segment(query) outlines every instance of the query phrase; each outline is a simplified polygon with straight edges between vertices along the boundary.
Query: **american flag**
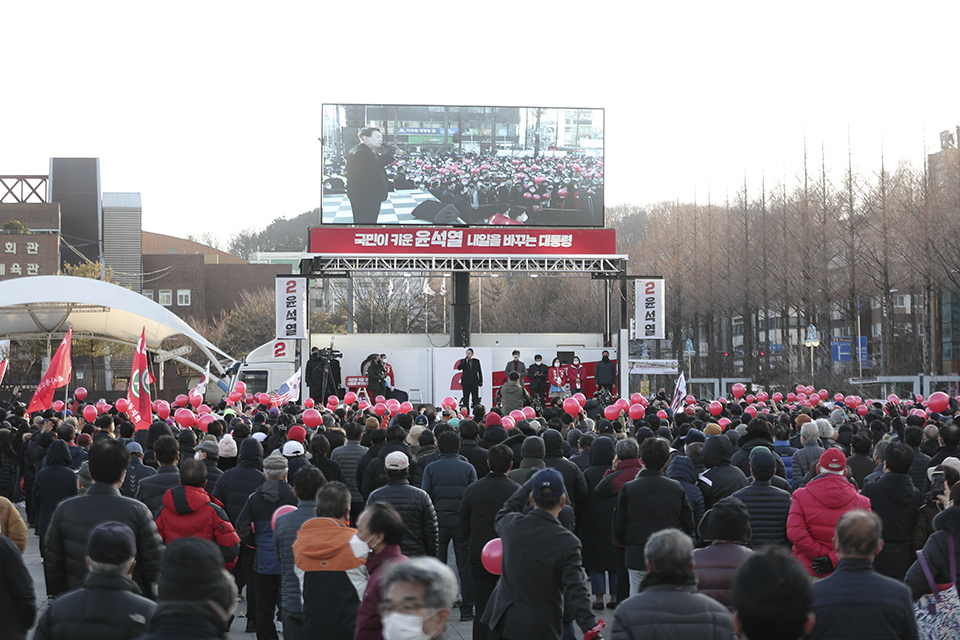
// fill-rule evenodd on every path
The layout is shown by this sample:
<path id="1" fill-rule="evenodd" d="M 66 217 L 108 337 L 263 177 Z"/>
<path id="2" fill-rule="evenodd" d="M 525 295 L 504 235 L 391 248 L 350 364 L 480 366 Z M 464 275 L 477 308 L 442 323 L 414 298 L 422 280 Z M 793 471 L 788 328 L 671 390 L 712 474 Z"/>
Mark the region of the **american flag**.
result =
<path id="1" fill-rule="evenodd" d="M 300 395 L 301 377 L 301 373 L 299 370 L 282 384 L 276 393 L 270 395 L 271 400 L 274 405 L 278 406 L 288 402 L 298 402 Z"/>
<path id="2" fill-rule="evenodd" d="M 675 414 L 679 411 L 686 395 L 686 383 L 684 373 L 681 371 L 677 381 L 671 405 L 671 411 Z"/>

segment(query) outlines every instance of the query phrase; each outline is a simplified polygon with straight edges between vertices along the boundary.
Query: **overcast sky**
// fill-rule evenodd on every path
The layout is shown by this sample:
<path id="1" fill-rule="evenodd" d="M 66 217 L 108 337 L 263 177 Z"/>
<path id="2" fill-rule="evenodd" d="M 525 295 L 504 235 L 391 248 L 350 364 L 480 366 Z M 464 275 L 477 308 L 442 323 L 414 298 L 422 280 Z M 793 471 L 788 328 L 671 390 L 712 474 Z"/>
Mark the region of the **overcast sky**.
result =
<path id="1" fill-rule="evenodd" d="M 182 236 L 212 231 L 225 242 L 238 229 L 265 226 L 276 217 L 291 217 L 320 206 L 321 106 L 324 102 L 576 106 L 605 108 L 606 205 L 674 200 L 720 201 L 747 181 L 795 179 L 806 137 L 813 165 L 819 168 L 821 144 L 826 148 L 828 170 L 839 173 L 846 166 L 848 130 L 855 163 L 866 173 L 879 169 L 881 145 L 889 168 L 902 158 L 922 167 L 924 152 L 939 149 L 939 132 L 960 124 L 960 84 L 957 79 L 958 3 L 828 2 L 793 3 L 493 1 L 459 2 L 163 2 L 7 2 L 3 9 L 0 54 L 4 69 L 0 174 L 47 174 L 49 157 L 100 157 L 102 190 L 141 192 L 144 230 Z"/>

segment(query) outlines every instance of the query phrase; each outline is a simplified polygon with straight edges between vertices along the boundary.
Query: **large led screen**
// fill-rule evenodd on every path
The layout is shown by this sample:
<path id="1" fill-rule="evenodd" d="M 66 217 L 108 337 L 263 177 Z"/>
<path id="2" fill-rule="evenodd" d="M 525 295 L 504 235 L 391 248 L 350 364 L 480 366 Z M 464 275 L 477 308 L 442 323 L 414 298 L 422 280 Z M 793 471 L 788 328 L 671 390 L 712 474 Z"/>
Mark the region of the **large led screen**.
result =
<path id="1" fill-rule="evenodd" d="M 520 225 L 554 227 L 602 227 L 604 223 L 604 116 L 603 109 L 539 107 L 331 104 L 323 106 L 323 159 L 321 223 L 339 225 Z"/>

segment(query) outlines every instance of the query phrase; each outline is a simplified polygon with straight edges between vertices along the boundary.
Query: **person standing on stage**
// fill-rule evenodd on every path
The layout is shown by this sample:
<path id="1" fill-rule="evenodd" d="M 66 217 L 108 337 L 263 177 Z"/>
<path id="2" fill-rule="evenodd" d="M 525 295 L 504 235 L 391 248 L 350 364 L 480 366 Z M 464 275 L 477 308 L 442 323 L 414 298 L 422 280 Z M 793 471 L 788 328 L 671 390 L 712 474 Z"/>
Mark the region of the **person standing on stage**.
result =
<path id="1" fill-rule="evenodd" d="M 524 362 L 520 360 L 520 350 L 514 350 L 512 354 L 512 359 L 505 365 L 504 374 L 509 377 L 510 372 L 517 372 L 519 376 L 522 385 L 523 378 L 526 376 L 526 366 Z"/>
<path id="2" fill-rule="evenodd" d="M 467 348 L 465 357 L 459 363 L 457 367 L 462 373 L 461 378 L 461 383 L 463 394 L 461 405 L 469 408 L 479 404 L 479 389 L 483 384 L 483 377 L 480 361 L 474 358 L 474 350 Z M 472 406 L 470 403 L 472 397 Z"/>
<path id="3" fill-rule="evenodd" d="M 376 128 L 368 127 L 360 130 L 359 135 L 360 142 L 347 153 L 347 191 L 353 214 L 353 223 L 358 224 L 376 224 L 380 209 L 380 203 L 387 200 L 389 186 L 385 170 L 386 166 L 393 162 L 395 154 L 403 152 L 388 146 L 383 152 L 379 152 L 383 143 L 383 134 Z"/>

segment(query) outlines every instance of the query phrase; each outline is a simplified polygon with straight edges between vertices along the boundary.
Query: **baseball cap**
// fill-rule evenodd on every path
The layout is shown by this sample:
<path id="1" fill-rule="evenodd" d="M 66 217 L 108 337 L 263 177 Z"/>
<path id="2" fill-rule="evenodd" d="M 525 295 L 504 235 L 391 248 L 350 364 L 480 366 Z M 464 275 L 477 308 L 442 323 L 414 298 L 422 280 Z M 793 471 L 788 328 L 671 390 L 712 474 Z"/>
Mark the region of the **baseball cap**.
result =
<path id="1" fill-rule="evenodd" d="M 130 442 L 126 444 L 127 451 L 131 454 L 136 454 L 143 455 L 144 453 L 142 446 L 136 442 Z"/>
<path id="2" fill-rule="evenodd" d="M 110 564 L 119 564 L 136 557 L 136 540 L 134 532 L 128 525 L 113 521 L 108 521 L 96 527 L 91 533 L 87 543 L 87 554 L 92 561 Z"/>
<path id="3" fill-rule="evenodd" d="M 289 440 L 282 446 L 282 455 L 288 457 L 293 457 L 303 455 L 305 452 L 303 445 L 299 442 L 295 440 Z"/>
<path id="4" fill-rule="evenodd" d="M 559 497 L 565 495 L 565 486 L 562 474 L 557 470 L 552 468 L 548 468 L 540 471 L 535 475 L 532 484 L 533 493 L 534 497 Z"/>
<path id="5" fill-rule="evenodd" d="M 836 472 L 844 471 L 846 467 L 846 458 L 841 450 L 834 448 L 829 448 L 824 451 L 820 458 L 818 463 L 821 468 L 827 471 Z"/>
<path id="6" fill-rule="evenodd" d="M 688 430 L 684 440 L 685 444 L 690 444 L 696 442 L 705 442 L 705 434 L 697 429 Z"/>
<path id="7" fill-rule="evenodd" d="M 776 470 L 776 461 L 773 454 L 765 447 L 761 446 L 755 446 L 751 452 L 749 458 L 751 468 L 755 476 L 759 479 L 768 479 L 773 476 Z"/>
<path id="8" fill-rule="evenodd" d="M 401 470 L 409 468 L 409 459 L 407 455 L 400 451 L 394 451 L 387 455 L 384 462 L 385 469 L 390 470 Z"/>

